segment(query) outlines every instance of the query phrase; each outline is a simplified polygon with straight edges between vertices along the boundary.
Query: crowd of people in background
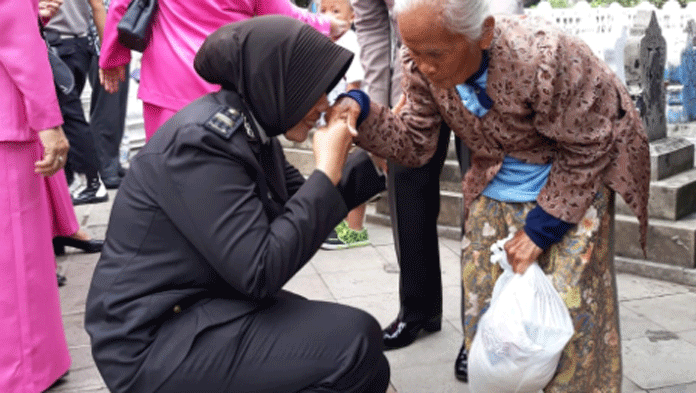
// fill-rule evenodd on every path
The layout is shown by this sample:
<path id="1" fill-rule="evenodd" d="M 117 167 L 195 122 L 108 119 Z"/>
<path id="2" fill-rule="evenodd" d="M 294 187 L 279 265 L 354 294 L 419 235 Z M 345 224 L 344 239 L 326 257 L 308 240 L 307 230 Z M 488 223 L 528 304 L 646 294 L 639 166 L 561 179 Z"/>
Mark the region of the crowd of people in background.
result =
<path id="1" fill-rule="evenodd" d="M 70 279 L 56 272 L 56 259 L 68 246 L 90 253 L 102 252 L 87 299 L 85 327 L 91 337 L 93 357 L 106 384 L 112 392 L 238 391 L 306 391 L 385 392 L 389 381 L 389 365 L 383 351 L 406 347 L 425 334 L 441 331 L 443 302 L 437 227 L 440 204 L 440 174 L 453 141 L 463 179 L 461 300 L 462 346 L 452 353 L 455 378 L 467 383 L 467 356 L 480 318 L 487 309 L 500 268 L 490 262 L 490 245 L 512 234 L 505 250 L 516 273 L 537 260 L 567 304 L 576 329 L 545 392 L 585 391 L 588 385 L 619 393 L 622 380 L 617 294 L 610 250 L 614 194 L 620 192 L 638 218 L 645 246 L 650 157 L 642 124 L 623 84 L 582 42 L 539 20 L 521 17 L 522 0 L 316 0 L 305 10 L 286 0 L 183 1 L 159 0 L 138 76 L 147 144 L 126 170 L 118 157 L 126 119 L 131 51 L 119 41 L 116 26 L 132 0 L 13 0 L 0 8 L 0 91 L 0 163 L 0 232 L 7 241 L 0 242 L 0 339 L 0 392 L 42 392 L 68 373 L 70 360 L 61 318 L 58 287 Z M 400 277 L 398 314 L 383 328 L 367 312 L 338 304 L 306 300 L 281 288 L 319 249 L 338 250 L 371 244 L 365 225 L 366 204 L 386 189 Z M 107 189 L 118 189 L 105 241 L 93 238 L 77 222 L 74 206 L 108 201 Z M 298 142 L 313 138 L 316 170 L 306 179 L 284 158 L 279 136 Z M 81 102 L 86 81 L 92 88 L 87 114 Z"/>

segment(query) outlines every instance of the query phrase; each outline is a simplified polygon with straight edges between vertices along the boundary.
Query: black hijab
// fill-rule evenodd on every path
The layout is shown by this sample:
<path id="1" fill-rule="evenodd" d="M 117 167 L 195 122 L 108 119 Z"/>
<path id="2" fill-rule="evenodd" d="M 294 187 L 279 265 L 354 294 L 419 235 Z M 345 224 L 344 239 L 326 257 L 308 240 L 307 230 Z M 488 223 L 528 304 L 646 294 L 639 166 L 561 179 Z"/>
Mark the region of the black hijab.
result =
<path id="1" fill-rule="evenodd" d="M 345 73 L 353 58 L 353 53 L 337 45 L 310 26 L 288 17 L 274 15 L 257 17 L 223 26 L 207 38 L 197 53 L 194 62 L 195 71 L 208 82 L 220 85 L 225 89 L 237 92 L 247 104 L 268 136 L 276 136 L 284 133 L 301 120 L 324 93 L 330 91 Z"/>

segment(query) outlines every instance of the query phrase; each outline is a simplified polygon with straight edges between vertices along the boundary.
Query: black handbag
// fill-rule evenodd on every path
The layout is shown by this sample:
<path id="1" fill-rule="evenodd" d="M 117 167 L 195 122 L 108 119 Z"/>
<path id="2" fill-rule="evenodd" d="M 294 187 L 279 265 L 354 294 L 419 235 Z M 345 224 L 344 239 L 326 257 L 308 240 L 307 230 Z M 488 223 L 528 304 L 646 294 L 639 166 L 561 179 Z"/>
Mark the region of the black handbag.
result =
<path id="1" fill-rule="evenodd" d="M 149 40 L 151 29 L 151 24 L 157 9 L 157 4 L 156 0 L 131 0 L 131 1 L 124 15 L 117 25 L 118 39 L 121 44 L 131 49 L 142 53 L 146 47 Z"/>

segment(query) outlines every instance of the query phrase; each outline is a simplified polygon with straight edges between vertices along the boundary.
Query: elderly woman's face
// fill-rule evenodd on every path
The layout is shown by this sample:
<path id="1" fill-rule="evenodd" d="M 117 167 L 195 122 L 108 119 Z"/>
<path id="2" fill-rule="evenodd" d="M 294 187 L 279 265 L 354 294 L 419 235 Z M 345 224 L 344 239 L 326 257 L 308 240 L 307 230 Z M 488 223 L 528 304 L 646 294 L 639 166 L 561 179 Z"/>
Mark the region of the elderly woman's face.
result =
<path id="1" fill-rule="evenodd" d="M 465 35 L 452 33 L 444 26 L 440 16 L 441 11 L 436 7 L 425 5 L 420 5 L 409 11 L 401 13 L 397 19 L 402 42 L 409 50 L 418 68 L 434 86 L 447 89 L 463 83 L 479 69 L 482 57 L 481 51 L 490 45 L 490 37 L 492 37 L 492 24 L 489 31 L 486 27 L 482 38 L 476 41 L 471 41 Z M 491 19 L 486 23 L 493 23 Z"/>
<path id="2" fill-rule="evenodd" d="M 304 117 L 304 118 L 284 134 L 287 139 L 296 142 L 302 142 L 306 140 L 309 132 L 315 125 L 316 121 L 321 117 L 321 113 L 327 111 L 329 107 L 328 99 L 326 93 L 324 93 Z"/>

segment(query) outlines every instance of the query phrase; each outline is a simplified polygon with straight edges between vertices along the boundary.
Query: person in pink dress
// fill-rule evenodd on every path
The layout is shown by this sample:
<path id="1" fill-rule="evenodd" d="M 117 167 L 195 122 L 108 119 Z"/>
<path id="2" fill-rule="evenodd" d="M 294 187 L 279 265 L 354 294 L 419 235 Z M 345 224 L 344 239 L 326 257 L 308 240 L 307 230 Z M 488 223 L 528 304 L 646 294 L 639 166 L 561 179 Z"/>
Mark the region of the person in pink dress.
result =
<path id="1" fill-rule="evenodd" d="M 142 55 L 141 75 L 138 96 L 143 102 L 143 111 L 146 139 L 149 140 L 158 128 L 179 110 L 202 95 L 219 90 L 220 86 L 208 83 L 198 76 L 192 67 L 195 54 L 206 37 L 223 25 L 261 15 L 280 14 L 295 18 L 310 25 L 325 35 L 339 36 L 350 27 L 347 23 L 334 18 L 310 13 L 294 5 L 288 0 L 210 0 L 188 1 L 159 0 L 157 12 L 151 24 L 152 29 L 149 43 Z M 107 91 L 112 93 L 118 91 L 118 82 L 125 80 L 125 66 L 131 61 L 130 50 L 119 43 L 116 27 L 131 0 L 112 0 L 108 11 L 99 63 L 101 70 L 101 81 Z"/>
<path id="2" fill-rule="evenodd" d="M 38 25 L 38 0 L 5 0 L 0 10 L 0 86 L 0 151 L 0 238 L 0 322 L 0 392 L 31 393 L 44 391 L 69 370 L 70 359 L 61 316 L 60 303 L 55 273 L 55 258 L 51 244 L 52 228 L 49 197 L 44 176 L 50 176 L 61 170 L 65 162 L 69 146 L 61 127 L 62 121 L 45 44 L 40 36 Z"/>

